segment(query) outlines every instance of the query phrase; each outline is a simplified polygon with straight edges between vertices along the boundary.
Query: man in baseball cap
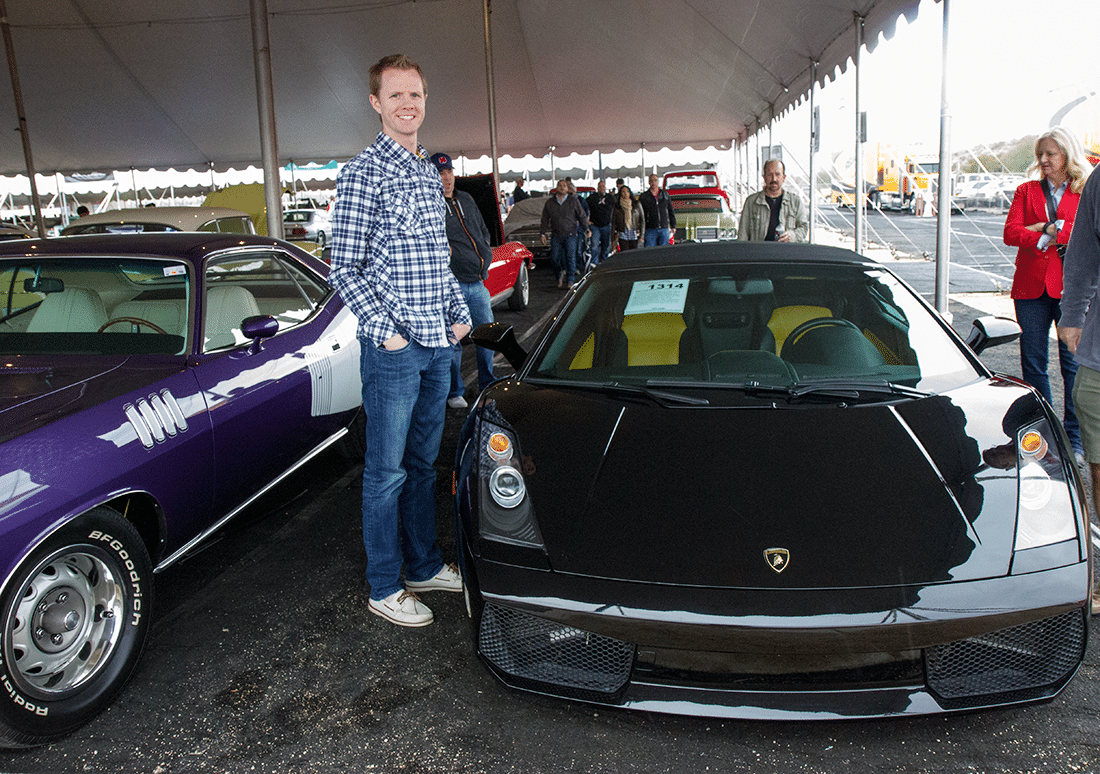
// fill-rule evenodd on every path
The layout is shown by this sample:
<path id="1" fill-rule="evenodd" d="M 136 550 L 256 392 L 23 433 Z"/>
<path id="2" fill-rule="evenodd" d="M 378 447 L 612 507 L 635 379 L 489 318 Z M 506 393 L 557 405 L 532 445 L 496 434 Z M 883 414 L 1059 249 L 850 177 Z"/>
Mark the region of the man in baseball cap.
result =
<path id="1" fill-rule="evenodd" d="M 470 312 L 473 326 L 493 321 L 489 293 L 484 284 L 492 258 L 489 232 L 471 194 L 455 189 L 455 176 L 451 156 L 443 153 L 435 153 L 429 158 L 440 172 L 446 206 L 446 232 L 451 251 L 450 267 L 458 282 Z M 461 373 L 462 345 L 455 345 L 451 371 L 451 385 L 447 403 L 452 408 L 464 408 L 468 405 L 465 399 L 465 386 Z M 483 390 L 494 380 L 492 351 L 477 346 L 478 376 L 478 389 Z"/>

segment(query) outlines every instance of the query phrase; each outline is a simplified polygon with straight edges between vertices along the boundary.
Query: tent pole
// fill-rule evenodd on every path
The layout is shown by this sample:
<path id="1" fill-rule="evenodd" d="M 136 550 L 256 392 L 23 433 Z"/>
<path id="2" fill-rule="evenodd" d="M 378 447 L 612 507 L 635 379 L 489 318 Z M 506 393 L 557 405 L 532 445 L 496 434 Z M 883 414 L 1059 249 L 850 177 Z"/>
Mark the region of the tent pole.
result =
<path id="1" fill-rule="evenodd" d="M 497 153 L 497 122 L 495 110 L 495 86 L 491 31 L 491 0 L 483 0 L 483 7 L 486 73 L 489 117 L 490 149 L 492 160 L 492 172 L 495 190 L 498 199 L 501 191 Z M 500 205 L 499 199 L 497 203 L 498 209 Z"/>
<path id="2" fill-rule="evenodd" d="M 948 102 L 948 52 L 949 30 L 949 0 L 942 0 L 943 8 L 941 82 L 941 102 L 938 191 L 936 274 L 934 307 L 949 320 L 948 299 L 950 255 L 951 215 L 951 176 L 950 116 Z"/>
<path id="3" fill-rule="evenodd" d="M 809 168 L 809 184 L 808 188 L 809 202 L 809 224 L 808 241 L 813 244 L 815 235 L 815 226 L 817 215 L 817 205 L 815 192 L 816 186 L 816 171 L 815 152 L 819 144 L 817 121 L 815 110 L 815 98 L 818 62 L 814 60 L 812 64 L 809 100 L 810 129 Z"/>
<path id="4" fill-rule="evenodd" d="M 267 0 L 250 0 L 250 6 L 261 146 L 267 218 L 267 236 L 283 238 L 281 183 L 278 167 L 278 156 L 268 21 Z"/>
<path id="5" fill-rule="evenodd" d="M 39 236 L 44 239 L 46 235 L 41 209 L 41 204 L 36 184 L 36 177 L 31 149 L 22 93 L 19 79 L 5 0 L 0 0 L 0 27 L 2 31 L 17 114 L 19 131 L 21 135 L 26 167 L 30 185 L 35 221 Z"/>
<path id="6" fill-rule="evenodd" d="M 865 242 L 865 219 L 866 218 L 864 188 L 863 140 L 861 131 L 860 80 L 860 55 L 864 40 L 864 18 L 856 14 L 855 19 L 856 45 L 854 54 L 855 84 L 855 164 L 853 202 L 855 213 L 855 252 L 863 255 Z"/>

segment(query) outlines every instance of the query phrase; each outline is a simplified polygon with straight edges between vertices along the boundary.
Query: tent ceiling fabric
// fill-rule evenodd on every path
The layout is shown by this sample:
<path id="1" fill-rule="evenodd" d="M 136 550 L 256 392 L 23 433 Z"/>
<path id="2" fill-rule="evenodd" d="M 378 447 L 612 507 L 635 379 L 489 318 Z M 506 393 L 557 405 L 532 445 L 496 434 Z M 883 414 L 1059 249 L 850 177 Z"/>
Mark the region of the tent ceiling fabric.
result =
<path id="1" fill-rule="evenodd" d="M 855 48 L 855 14 L 865 17 L 865 40 L 872 49 L 881 33 L 891 35 L 899 15 L 915 18 L 920 0 L 492 0 L 491 7 L 498 154 L 543 156 L 552 145 L 557 155 L 595 150 L 731 146 L 798 102 L 809 91 L 812 60 L 818 59 L 820 83 L 845 66 Z M 241 167 L 261 159 L 249 0 L 37 0 L 9 3 L 8 12 L 36 170 L 41 173 L 111 169 Z M 490 152 L 482 0 L 267 0 L 280 162 L 347 160 L 372 141 L 380 124 L 368 101 L 370 65 L 385 54 L 404 52 L 422 65 L 428 84 L 428 117 L 419 137 L 426 147 L 474 157 Z M 25 172 L 19 132 L 0 133 L 0 175 Z M 8 79 L 0 91 L 0 109 L 18 126 Z"/>

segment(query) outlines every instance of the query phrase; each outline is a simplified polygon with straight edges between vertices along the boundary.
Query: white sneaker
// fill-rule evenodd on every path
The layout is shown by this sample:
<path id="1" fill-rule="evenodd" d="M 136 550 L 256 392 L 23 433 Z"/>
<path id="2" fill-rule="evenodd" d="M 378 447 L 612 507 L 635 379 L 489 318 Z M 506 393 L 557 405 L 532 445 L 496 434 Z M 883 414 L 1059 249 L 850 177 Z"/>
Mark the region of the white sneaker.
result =
<path id="1" fill-rule="evenodd" d="M 446 564 L 435 576 L 423 581 L 414 581 L 406 580 L 405 585 L 408 590 L 415 592 L 422 592 L 438 590 L 457 592 L 461 592 L 463 588 L 461 575 L 454 564 Z"/>
<path id="2" fill-rule="evenodd" d="M 451 408 L 460 409 L 465 408 L 469 405 L 463 396 L 455 396 L 447 399 L 447 405 Z"/>
<path id="3" fill-rule="evenodd" d="M 434 617 L 432 611 L 420 601 L 416 594 L 406 590 L 400 590 L 381 600 L 369 599 L 368 607 L 371 612 L 395 624 L 408 627 L 419 627 L 431 624 Z"/>

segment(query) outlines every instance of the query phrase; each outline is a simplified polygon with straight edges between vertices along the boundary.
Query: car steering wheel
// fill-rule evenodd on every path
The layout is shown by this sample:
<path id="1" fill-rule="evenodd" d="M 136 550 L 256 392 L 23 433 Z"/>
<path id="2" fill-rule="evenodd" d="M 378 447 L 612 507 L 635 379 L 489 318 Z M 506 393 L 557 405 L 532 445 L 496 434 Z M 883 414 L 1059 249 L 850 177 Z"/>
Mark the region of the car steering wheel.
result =
<path id="1" fill-rule="evenodd" d="M 141 326 L 143 325 L 163 335 L 168 335 L 168 332 L 153 322 L 140 318 L 128 316 L 122 316 L 124 317 L 112 318 L 99 327 L 96 333 L 102 333 L 109 327 L 120 322 L 127 322 Z"/>
<path id="2" fill-rule="evenodd" d="M 813 329 L 821 327 L 846 327 L 859 331 L 858 326 L 848 320 L 843 318 L 827 317 L 821 317 L 808 320 L 795 327 L 786 338 L 783 345 L 784 349 L 790 344 L 794 342 L 803 334 Z"/>

